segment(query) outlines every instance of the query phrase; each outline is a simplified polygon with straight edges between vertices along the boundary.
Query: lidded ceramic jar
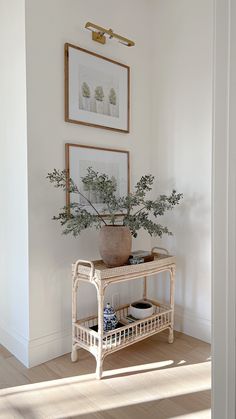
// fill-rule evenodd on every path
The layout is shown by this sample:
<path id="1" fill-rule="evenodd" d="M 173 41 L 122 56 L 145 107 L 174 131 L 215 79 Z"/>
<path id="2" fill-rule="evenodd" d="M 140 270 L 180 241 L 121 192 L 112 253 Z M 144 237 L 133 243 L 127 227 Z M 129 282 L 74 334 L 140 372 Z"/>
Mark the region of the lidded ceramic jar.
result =
<path id="1" fill-rule="evenodd" d="M 114 309 L 110 304 L 108 302 L 104 308 L 104 314 L 103 327 L 105 332 L 115 329 L 118 322 L 118 320 Z"/>

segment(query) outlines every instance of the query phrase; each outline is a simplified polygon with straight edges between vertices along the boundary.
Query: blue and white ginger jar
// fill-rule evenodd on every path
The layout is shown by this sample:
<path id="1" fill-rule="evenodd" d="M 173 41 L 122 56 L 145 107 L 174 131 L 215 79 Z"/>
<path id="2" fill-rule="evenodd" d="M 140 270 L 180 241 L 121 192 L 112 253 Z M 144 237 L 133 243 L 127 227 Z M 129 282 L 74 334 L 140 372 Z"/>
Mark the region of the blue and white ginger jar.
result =
<path id="1" fill-rule="evenodd" d="M 104 319 L 103 323 L 104 331 L 109 331 L 115 329 L 118 322 L 118 320 L 115 312 L 113 307 L 109 304 L 111 303 L 107 303 L 104 309 Z"/>

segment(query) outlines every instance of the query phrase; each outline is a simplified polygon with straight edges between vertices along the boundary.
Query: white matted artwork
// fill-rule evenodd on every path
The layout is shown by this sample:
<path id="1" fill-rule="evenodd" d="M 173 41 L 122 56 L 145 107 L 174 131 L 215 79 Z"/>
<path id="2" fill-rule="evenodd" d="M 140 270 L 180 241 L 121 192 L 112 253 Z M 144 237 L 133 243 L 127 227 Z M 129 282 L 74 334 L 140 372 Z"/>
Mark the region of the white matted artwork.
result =
<path id="1" fill-rule="evenodd" d="M 106 214 L 106 210 L 105 205 L 99 194 L 96 190 L 87 189 L 81 178 L 85 176 L 89 167 L 98 172 L 107 174 L 113 181 L 116 186 L 116 198 L 126 196 L 130 189 L 129 166 L 129 151 L 110 149 L 67 143 L 65 146 L 66 154 L 66 168 L 68 175 L 78 187 L 82 194 L 85 198 L 77 194 L 67 193 L 67 203 L 68 207 L 71 203 L 76 202 L 84 206 L 87 211 L 91 212 L 91 208 L 87 203 L 87 198 L 99 212 Z"/>
<path id="2" fill-rule="evenodd" d="M 109 59 L 81 48 L 67 43 L 65 46 L 65 121 L 70 122 L 88 125 L 120 131 L 129 132 L 129 67 L 125 65 Z"/>

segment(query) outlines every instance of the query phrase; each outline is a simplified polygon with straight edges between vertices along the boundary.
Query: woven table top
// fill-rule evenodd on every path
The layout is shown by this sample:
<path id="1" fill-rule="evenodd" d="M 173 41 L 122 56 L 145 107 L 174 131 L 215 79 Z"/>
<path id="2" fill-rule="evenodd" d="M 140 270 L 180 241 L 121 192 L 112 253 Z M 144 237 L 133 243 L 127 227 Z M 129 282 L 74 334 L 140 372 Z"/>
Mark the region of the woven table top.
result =
<path id="1" fill-rule="evenodd" d="M 155 254 L 153 261 L 141 263 L 136 265 L 125 265 L 113 268 L 108 268 L 102 260 L 88 261 L 82 261 L 83 264 L 79 264 L 76 276 L 81 276 L 91 278 L 91 265 L 94 266 L 94 272 L 93 276 L 100 280 L 116 278 L 125 276 L 137 277 L 141 277 L 146 275 L 155 274 L 155 271 L 161 270 L 170 265 L 174 265 L 176 262 L 176 257 L 174 256 L 162 254 Z M 76 262 L 72 266 L 72 272 L 74 273 Z M 89 265 L 85 265 L 86 262 Z"/>

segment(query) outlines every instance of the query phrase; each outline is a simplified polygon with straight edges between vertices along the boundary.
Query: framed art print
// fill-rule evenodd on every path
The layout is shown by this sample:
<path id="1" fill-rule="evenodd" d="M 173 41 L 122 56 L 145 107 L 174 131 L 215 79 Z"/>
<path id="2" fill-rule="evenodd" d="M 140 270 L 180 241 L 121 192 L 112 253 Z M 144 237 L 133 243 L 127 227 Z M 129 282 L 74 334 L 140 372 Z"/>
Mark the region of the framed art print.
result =
<path id="1" fill-rule="evenodd" d="M 83 196 L 67 192 L 66 199 L 66 203 L 68 207 L 72 203 L 76 202 L 83 206 L 89 212 L 91 212 L 91 208 L 88 204 L 86 198 L 90 201 L 97 210 L 104 215 L 109 214 L 106 210 L 104 202 L 98 192 L 87 187 L 82 181 L 82 177 L 86 176 L 89 167 L 97 172 L 106 174 L 113 180 L 116 186 L 116 198 L 126 196 L 130 189 L 129 158 L 129 151 L 104 148 L 67 143 L 65 146 L 66 160 L 66 168 L 68 179 L 71 178 L 78 187 Z"/>
<path id="2" fill-rule="evenodd" d="M 129 133 L 130 84 L 130 70 L 128 66 L 73 45 L 67 43 L 65 46 L 65 120 L 69 122 L 103 128 Z"/>

